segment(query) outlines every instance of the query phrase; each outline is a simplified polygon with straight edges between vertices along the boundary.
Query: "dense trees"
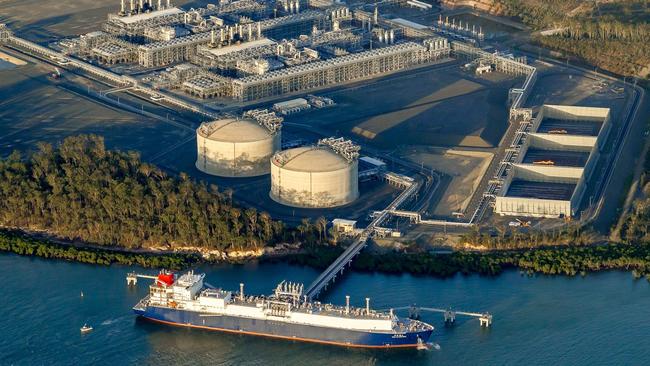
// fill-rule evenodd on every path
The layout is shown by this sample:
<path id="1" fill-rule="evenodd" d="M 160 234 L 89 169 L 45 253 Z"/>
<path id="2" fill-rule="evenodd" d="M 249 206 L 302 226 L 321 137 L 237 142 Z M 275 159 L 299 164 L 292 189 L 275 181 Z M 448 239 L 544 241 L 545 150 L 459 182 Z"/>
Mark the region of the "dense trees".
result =
<path id="1" fill-rule="evenodd" d="M 648 2 L 639 0 L 616 1 L 603 4 L 573 0 L 498 0 L 503 4 L 507 15 L 518 17 L 525 23 L 537 30 L 552 28 L 565 28 L 563 32 L 550 36 L 538 36 L 533 39 L 542 46 L 576 56 L 588 62 L 613 72 L 625 75 L 639 75 L 645 77 L 650 70 L 650 13 Z"/>
<path id="2" fill-rule="evenodd" d="M 57 148 L 41 142 L 36 152 L 25 160 L 16 152 L 0 162 L 0 225 L 42 230 L 67 239 L 79 239 L 94 244 L 120 246 L 128 248 L 193 246 L 222 250 L 232 250 L 256 248 L 281 239 L 284 232 L 283 223 L 273 220 L 266 212 L 259 213 L 253 208 L 243 210 L 232 205 L 231 193 L 221 193 L 216 186 L 192 182 L 186 174 L 173 177 L 152 165 L 140 161 L 138 154 L 107 150 L 101 137 L 88 135 L 66 138 Z"/>
<path id="3" fill-rule="evenodd" d="M 496 0 L 502 4 L 506 15 L 516 17 L 520 19 L 525 23 L 535 29 L 541 29 L 565 19 L 571 10 L 574 9 L 584 1 L 581 0 Z"/>
<path id="4" fill-rule="evenodd" d="M 533 230 L 526 232 L 519 232 L 515 227 L 509 234 L 506 227 L 496 227 L 497 233 L 491 233 L 484 231 L 480 231 L 477 226 L 475 230 L 461 236 L 461 242 L 470 244 L 474 246 L 479 245 L 491 250 L 526 249 L 553 246 L 565 246 L 588 245 L 597 240 L 597 234 L 587 228 L 584 228 L 579 225 L 569 225 L 552 230 L 538 231 L 540 230 Z"/>
<path id="5" fill-rule="evenodd" d="M 645 77 L 650 70 L 648 67 L 650 64 L 650 43 L 647 41 L 630 41 L 614 39 L 601 40 L 592 38 L 576 39 L 560 35 L 548 37 L 537 37 L 536 41 L 541 45 L 548 48 L 565 52 L 566 54 L 574 55 L 583 60 L 607 70 L 623 75 L 639 75 Z"/>
<path id="6" fill-rule="evenodd" d="M 642 196 L 634 201 L 631 211 L 626 215 L 620 232 L 620 236 L 622 240 L 628 243 L 650 242 L 650 150 L 648 150 L 645 159 L 644 172 L 641 178 L 640 186 L 643 186 Z"/>
<path id="7" fill-rule="evenodd" d="M 0 225 L 43 230 L 60 237 L 102 245 L 121 246 L 132 249 L 164 246 L 171 249 L 186 246 L 194 246 L 228 251 L 255 248 L 292 237 L 303 244 L 304 253 L 289 257 L 290 261 L 322 267 L 329 265 L 343 250 L 342 245 L 320 245 L 328 242 L 341 244 L 333 231 L 327 231 L 327 220 L 322 217 L 315 220 L 304 219 L 295 230 L 287 229 L 267 213 L 232 206 L 232 192 L 220 192 L 217 187 L 193 182 L 185 173 L 173 178 L 152 165 L 141 162 L 136 154 L 106 150 L 101 137 L 86 135 L 67 138 L 57 147 L 41 143 L 36 152 L 24 160 L 17 152 L 0 161 Z M 495 274 L 512 267 L 549 274 L 572 274 L 605 269 L 633 269 L 637 275 L 650 273 L 650 245 L 647 240 L 650 223 L 650 199 L 638 201 L 626 221 L 623 238 L 634 245 L 579 245 L 593 242 L 593 234 L 572 225 L 554 232 L 516 233 L 505 235 L 505 229 L 489 235 L 476 230 L 463 238 L 468 242 L 485 245 L 489 249 L 502 249 L 485 253 L 469 252 L 455 252 L 451 254 L 411 253 L 362 253 L 353 264 L 356 269 L 440 275 L 445 276 L 460 272 L 469 273 Z M 0 232 L 0 251 L 101 264 L 118 263 L 151 267 L 181 268 L 203 261 L 198 255 L 184 254 L 153 255 L 131 251 L 73 247 L 4 230 Z M 646 197 L 650 197 L 650 185 L 646 185 Z"/>
<path id="8" fill-rule="evenodd" d="M 392 273 L 407 273 L 427 275 L 448 276 L 458 273 L 476 273 L 488 275 L 496 275 L 509 268 L 518 268 L 523 271 L 547 274 L 575 275 L 581 273 L 610 269 L 633 270 L 637 276 L 641 274 L 650 274 L 650 244 L 630 245 L 616 244 L 597 246 L 580 246 L 541 248 L 529 250 L 507 250 L 484 252 L 457 251 L 450 254 L 390 252 L 382 254 L 362 252 L 352 264 L 353 269 L 368 271 L 378 271 Z M 289 256 L 290 262 L 318 267 L 325 268 L 343 251 L 341 247 L 311 247 L 310 252 Z"/>

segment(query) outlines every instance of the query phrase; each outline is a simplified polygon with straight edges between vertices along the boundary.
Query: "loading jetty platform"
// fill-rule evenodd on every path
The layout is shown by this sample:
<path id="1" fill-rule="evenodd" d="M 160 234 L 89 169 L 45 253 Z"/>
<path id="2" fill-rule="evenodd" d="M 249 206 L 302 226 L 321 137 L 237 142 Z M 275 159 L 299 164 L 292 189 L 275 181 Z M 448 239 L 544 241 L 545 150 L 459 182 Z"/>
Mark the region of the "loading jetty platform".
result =
<path id="1" fill-rule="evenodd" d="M 405 177 L 398 183 L 406 188 L 391 203 L 385 210 L 379 212 L 365 229 L 361 233 L 353 243 L 324 271 L 306 288 L 305 295 L 310 299 L 315 299 L 329 284 L 335 280 L 338 275 L 342 275 L 345 269 L 346 265 L 351 265 L 352 261 L 367 244 L 368 239 L 372 236 L 380 225 L 390 214 L 390 212 L 395 210 L 415 194 L 420 187 L 420 183 L 416 181 L 407 179 L 409 177 Z M 395 180 L 394 175 L 389 176 Z"/>
<path id="2" fill-rule="evenodd" d="M 395 212 L 399 212 L 398 207 L 404 203 L 418 191 L 420 185 L 417 181 L 409 179 L 403 179 L 396 183 L 405 188 L 403 192 L 385 209 L 381 211 L 375 211 L 371 223 L 364 229 L 350 246 L 329 266 L 308 286 L 303 295 L 311 301 L 323 293 L 329 285 L 335 282 L 336 278 L 344 273 L 346 266 L 350 266 L 353 260 L 367 244 L 368 239 L 372 237 L 381 224 L 385 220 Z M 421 311 L 442 313 L 446 324 L 453 324 L 458 315 L 478 318 L 481 327 L 488 327 L 492 324 L 493 316 L 488 313 L 469 312 L 427 307 L 408 306 L 390 309 L 391 312 L 395 310 L 409 310 L 409 317 L 414 318 L 418 318 Z M 392 175 L 391 179 L 396 178 Z"/>

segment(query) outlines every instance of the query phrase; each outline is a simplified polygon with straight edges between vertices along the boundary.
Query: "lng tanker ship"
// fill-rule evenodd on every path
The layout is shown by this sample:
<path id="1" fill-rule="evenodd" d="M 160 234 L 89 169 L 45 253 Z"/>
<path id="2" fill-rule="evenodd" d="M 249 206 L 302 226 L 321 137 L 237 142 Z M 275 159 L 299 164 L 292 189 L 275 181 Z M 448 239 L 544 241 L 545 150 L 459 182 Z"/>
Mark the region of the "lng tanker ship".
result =
<path id="1" fill-rule="evenodd" d="M 233 292 L 213 287 L 204 283 L 204 274 L 196 274 L 191 271 L 177 278 L 173 273 L 161 272 L 150 287 L 149 295 L 142 299 L 133 309 L 136 314 L 151 321 L 173 325 L 242 334 L 264 336 L 275 338 L 353 347 L 381 348 L 400 347 L 423 347 L 429 339 L 434 327 L 421 321 L 398 317 L 391 312 L 372 311 L 366 298 L 366 308 L 351 307 L 347 296 L 345 306 L 336 306 L 308 300 L 303 294 L 303 285 L 284 281 L 277 285 L 273 294 L 266 296 L 252 296 L 244 294 L 244 287 L 241 283 L 239 292 Z"/>

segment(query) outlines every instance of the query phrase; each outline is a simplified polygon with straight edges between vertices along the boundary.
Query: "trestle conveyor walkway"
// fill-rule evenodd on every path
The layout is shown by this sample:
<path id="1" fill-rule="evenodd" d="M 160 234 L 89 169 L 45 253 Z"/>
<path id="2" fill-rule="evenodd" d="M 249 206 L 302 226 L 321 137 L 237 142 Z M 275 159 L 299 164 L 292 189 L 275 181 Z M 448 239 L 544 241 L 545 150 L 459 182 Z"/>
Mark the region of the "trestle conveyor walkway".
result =
<path id="1" fill-rule="evenodd" d="M 388 217 L 390 212 L 395 210 L 410 197 L 417 192 L 420 186 L 420 182 L 412 181 L 407 187 L 385 210 L 378 212 L 371 223 L 366 227 L 355 241 L 323 272 L 310 285 L 305 291 L 305 295 L 310 299 L 317 297 L 323 289 L 327 287 L 329 283 L 334 281 L 337 275 L 342 274 L 346 265 L 351 263 L 354 257 L 359 254 L 362 249 L 367 245 L 367 241 L 372 235 L 377 227 Z"/>

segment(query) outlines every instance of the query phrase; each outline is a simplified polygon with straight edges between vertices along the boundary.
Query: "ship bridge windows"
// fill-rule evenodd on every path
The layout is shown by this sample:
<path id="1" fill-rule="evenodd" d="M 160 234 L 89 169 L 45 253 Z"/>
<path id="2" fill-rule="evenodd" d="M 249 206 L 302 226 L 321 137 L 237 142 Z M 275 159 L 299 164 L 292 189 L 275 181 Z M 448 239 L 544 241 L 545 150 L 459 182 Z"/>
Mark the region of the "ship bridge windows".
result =
<path id="1" fill-rule="evenodd" d="M 170 288 L 156 285 L 151 285 L 150 288 L 150 298 L 152 302 L 163 304 L 166 304 L 169 298 L 170 298 L 171 292 Z"/>
<path id="2" fill-rule="evenodd" d="M 270 316 L 287 317 L 290 310 L 290 304 L 284 302 L 268 301 L 266 305 L 265 313 Z"/>

